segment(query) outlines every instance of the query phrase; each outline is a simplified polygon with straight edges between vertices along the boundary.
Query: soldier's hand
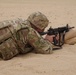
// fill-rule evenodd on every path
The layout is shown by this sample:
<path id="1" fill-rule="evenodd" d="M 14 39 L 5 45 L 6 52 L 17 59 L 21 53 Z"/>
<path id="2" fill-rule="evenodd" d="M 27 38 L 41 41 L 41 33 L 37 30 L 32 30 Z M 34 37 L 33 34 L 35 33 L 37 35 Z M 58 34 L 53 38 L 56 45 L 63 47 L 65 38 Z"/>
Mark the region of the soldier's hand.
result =
<path id="1" fill-rule="evenodd" d="M 54 39 L 55 35 L 46 35 L 45 38 L 45 40 L 47 40 L 52 43 L 53 41 L 53 37 Z M 59 39 L 59 35 L 57 35 L 56 39 L 58 40 Z"/>

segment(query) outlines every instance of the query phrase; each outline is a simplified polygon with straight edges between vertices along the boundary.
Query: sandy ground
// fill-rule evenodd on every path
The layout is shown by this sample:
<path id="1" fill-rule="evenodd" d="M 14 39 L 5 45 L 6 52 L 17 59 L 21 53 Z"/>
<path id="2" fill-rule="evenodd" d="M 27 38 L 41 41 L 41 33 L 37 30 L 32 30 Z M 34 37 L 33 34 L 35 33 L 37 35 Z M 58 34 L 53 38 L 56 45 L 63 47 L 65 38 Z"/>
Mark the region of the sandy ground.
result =
<path id="1" fill-rule="evenodd" d="M 19 55 L 10 60 L 6 61 L 5 61 L 1 59 L 0 60 L 0 75 L 76 75 L 76 45 L 64 45 L 62 49 L 60 50 L 53 51 L 53 54 L 47 54 L 49 55 L 43 54 L 45 55 L 41 54 L 30 53 L 22 55 Z M 28 16 L 32 13 L 36 11 L 39 11 L 45 14 L 50 21 L 51 23 L 50 22 L 49 26 L 51 25 L 53 27 L 64 26 L 68 23 L 71 26 L 76 26 L 76 0 L 0 0 L 0 21 L 19 18 L 27 19 Z"/>

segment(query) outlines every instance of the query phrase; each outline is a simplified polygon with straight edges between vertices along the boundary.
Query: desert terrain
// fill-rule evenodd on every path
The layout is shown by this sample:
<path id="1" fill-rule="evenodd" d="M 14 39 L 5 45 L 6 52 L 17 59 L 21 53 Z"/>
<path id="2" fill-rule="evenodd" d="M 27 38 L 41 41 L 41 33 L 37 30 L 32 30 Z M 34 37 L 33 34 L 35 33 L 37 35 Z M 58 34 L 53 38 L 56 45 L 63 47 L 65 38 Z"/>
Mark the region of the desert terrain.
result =
<path id="1" fill-rule="evenodd" d="M 75 45 L 71 45 L 65 44 L 62 49 L 54 51 L 53 50 L 53 54 L 36 54 L 31 52 L 27 54 L 21 55 L 19 55 L 11 59 L 12 60 L 4 61 L 4 60 L 0 58 L 0 75 L 76 75 L 76 43 Z M 0 21 L 8 20 L 13 19 L 20 18 L 25 19 L 29 18 L 28 17 L 31 13 L 39 11 L 46 15 L 50 22 L 48 27 L 49 29 L 49 26 L 55 27 L 62 26 L 66 26 L 66 24 L 69 24 L 71 26 L 75 26 L 76 28 L 76 0 L 0 0 Z"/>

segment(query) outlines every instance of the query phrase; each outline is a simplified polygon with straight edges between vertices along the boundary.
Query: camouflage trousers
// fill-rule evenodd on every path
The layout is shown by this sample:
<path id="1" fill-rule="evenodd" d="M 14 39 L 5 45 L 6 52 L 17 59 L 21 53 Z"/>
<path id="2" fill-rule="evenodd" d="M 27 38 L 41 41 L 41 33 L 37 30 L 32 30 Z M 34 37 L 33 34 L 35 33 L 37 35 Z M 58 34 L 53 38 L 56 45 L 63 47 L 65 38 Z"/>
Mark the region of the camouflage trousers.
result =
<path id="1" fill-rule="evenodd" d="M 11 39 L 13 38 L 8 38 L 10 39 L 6 39 L 1 45 L 0 43 L 0 53 L 3 59 L 6 60 L 11 58 L 18 54 L 19 54 L 19 52 L 17 48 L 16 43 Z"/>
<path id="2" fill-rule="evenodd" d="M 14 31 L 13 26 L 12 24 L 11 26 L 7 26 L 6 28 L 6 26 L 2 28 L 0 28 L 0 56 L 5 60 L 11 59 L 12 58 L 18 54 L 21 53 L 26 53 L 32 49 L 26 47 L 25 49 L 25 47 L 26 43 L 25 45 L 21 40 L 17 40 L 16 36 L 18 35 L 16 35 L 17 31 Z M 9 31 L 9 29 L 10 29 L 10 30 Z M 11 32 L 10 33 L 10 31 L 11 31 Z"/>

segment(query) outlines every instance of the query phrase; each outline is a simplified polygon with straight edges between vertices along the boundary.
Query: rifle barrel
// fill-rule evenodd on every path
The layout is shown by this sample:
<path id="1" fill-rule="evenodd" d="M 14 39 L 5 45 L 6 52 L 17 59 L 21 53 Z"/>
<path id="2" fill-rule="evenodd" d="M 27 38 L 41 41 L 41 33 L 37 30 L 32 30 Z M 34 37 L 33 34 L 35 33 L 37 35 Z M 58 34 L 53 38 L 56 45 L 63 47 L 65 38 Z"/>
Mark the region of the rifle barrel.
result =
<path id="1" fill-rule="evenodd" d="M 70 27 L 69 29 L 76 28 L 74 27 Z"/>

